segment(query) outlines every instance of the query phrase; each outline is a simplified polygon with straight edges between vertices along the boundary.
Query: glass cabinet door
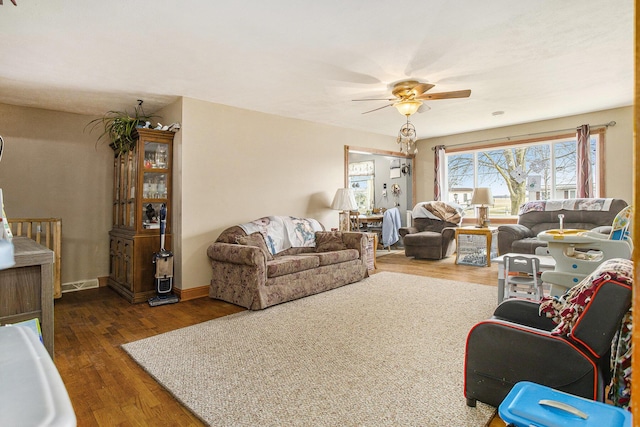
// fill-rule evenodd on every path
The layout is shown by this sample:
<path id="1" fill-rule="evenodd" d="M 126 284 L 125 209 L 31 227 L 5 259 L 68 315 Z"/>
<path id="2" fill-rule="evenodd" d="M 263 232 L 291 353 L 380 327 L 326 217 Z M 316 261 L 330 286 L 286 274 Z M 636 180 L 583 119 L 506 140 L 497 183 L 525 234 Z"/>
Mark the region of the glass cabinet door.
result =
<path id="1" fill-rule="evenodd" d="M 168 190 L 167 185 L 167 173 L 149 172 L 144 171 L 143 190 L 143 199 L 166 199 Z"/>
<path id="2" fill-rule="evenodd" d="M 156 142 L 144 141 L 144 169 L 170 169 L 169 161 L 168 144 Z"/>
<path id="3" fill-rule="evenodd" d="M 144 141 L 143 173 L 142 188 L 141 222 L 144 229 L 154 229 L 160 227 L 160 211 L 162 204 L 168 205 L 170 180 L 169 172 L 170 170 L 170 160 L 169 145 L 161 142 Z"/>

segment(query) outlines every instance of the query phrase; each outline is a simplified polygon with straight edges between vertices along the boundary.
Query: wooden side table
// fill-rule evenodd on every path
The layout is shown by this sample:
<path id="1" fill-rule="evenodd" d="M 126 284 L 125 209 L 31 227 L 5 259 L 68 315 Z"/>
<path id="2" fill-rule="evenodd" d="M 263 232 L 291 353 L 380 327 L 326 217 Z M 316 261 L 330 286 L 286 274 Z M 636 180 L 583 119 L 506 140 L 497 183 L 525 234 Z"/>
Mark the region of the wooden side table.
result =
<path id="1" fill-rule="evenodd" d="M 457 248 L 456 249 L 456 264 L 470 265 L 475 266 L 491 266 L 491 258 L 497 257 L 497 227 L 488 227 L 484 228 L 472 227 L 457 227 L 455 236 Z"/>

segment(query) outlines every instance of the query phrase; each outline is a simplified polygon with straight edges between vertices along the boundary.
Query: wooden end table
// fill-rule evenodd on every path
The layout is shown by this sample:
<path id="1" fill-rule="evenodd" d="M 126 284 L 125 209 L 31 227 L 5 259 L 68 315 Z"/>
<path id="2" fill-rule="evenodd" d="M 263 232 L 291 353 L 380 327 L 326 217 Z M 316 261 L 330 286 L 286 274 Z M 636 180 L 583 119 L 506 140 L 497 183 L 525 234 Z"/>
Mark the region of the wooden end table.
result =
<path id="1" fill-rule="evenodd" d="M 497 227 L 486 227 L 482 228 L 476 227 L 458 227 L 455 232 L 456 244 L 456 264 L 478 266 L 491 266 L 491 258 L 497 257 Z"/>

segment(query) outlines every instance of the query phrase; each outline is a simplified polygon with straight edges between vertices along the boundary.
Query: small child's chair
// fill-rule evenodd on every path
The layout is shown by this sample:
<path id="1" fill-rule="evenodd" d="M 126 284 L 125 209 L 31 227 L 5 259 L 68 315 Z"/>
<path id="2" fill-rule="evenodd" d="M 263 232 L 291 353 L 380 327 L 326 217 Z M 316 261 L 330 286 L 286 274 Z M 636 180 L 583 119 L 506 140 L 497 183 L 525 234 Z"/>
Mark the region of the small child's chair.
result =
<path id="1" fill-rule="evenodd" d="M 505 299 L 516 297 L 537 301 L 541 300 L 544 295 L 540 269 L 540 260 L 535 257 L 513 256 L 504 256 L 505 282 Z"/>

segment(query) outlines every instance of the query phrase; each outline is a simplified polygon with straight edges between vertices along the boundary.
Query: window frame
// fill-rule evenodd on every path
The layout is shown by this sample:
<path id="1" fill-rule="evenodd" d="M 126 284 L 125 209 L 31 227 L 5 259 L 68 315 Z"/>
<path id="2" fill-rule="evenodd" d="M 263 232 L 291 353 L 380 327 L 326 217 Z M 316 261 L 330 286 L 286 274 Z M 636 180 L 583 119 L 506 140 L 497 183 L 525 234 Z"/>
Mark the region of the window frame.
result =
<path id="1" fill-rule="evenodd" d="M 469 146 L 468 144 L 460 144 L 463 146 L 449 148 L 445 148 L 445 157 L 451 154 L 455 154 L 474 153 L 480 151 L 486 151 L 499 149 L 505 147 L 516 147 L 520 145 L 530 145 L 545 142 L 552 143 L 553 141 L 565 139 L 576 139 L 576 133 L 557 133 L 559 134 L 548 135 L 517 140 L 509 140 L 507 137 L 500 141 Z M 604 198 L 606 194 L 604 182 L 605 170 L 605 145 L 606 127 L 590 128 L 590 136 L 598 135 L 595 163 L 597 167 L 597 175 L 594 175 L 594 180 L 597 180 L 596 188 L 599 193 L 597 197 Z M 491 218 L 492 224 L 505 224 L 518 222 L 516 215 L 507 217 Z M 463 218 L 463 224 L 471 223 L 475 223 L 475 216 Z M 448 197 L 448 188 L 443 195 Z M 445 176 L 445 183 L 449 177 Z"/>

